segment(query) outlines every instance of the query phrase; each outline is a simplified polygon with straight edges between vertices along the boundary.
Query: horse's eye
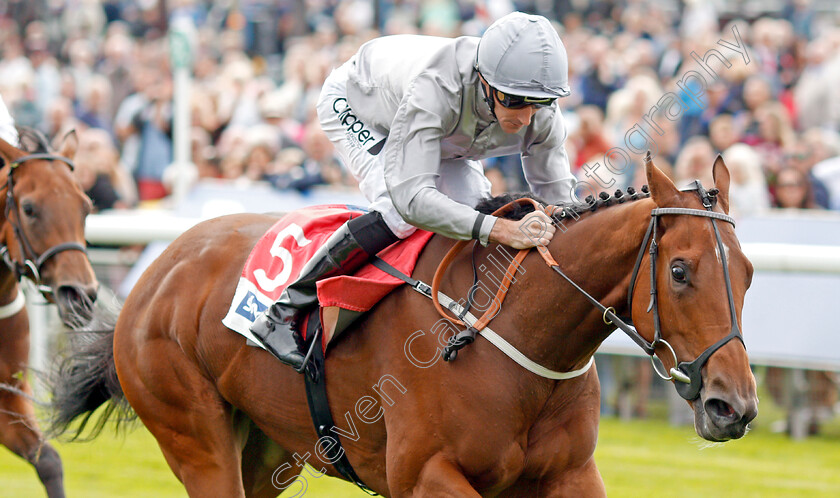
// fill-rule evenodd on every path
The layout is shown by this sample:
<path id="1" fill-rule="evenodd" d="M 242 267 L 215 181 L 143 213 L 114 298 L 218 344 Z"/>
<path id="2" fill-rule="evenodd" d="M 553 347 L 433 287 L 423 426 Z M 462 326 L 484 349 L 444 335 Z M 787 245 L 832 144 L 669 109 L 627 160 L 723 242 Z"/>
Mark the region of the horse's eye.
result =
<path id="1" fill-rule="evenodd" d="M 33 217 L 37 211 L 32 203 L 25 202 L 22 206 L 22 210 L 24 214 L 28 217 Z"/>
<path id="2" fill-rule="evenodd" d="M 677 263 L 671 267 L 671 271 L 672 277 L 676 282 L 683 283 L 687 282 L 687 273 L 685 267 L 681 263 Z"/>

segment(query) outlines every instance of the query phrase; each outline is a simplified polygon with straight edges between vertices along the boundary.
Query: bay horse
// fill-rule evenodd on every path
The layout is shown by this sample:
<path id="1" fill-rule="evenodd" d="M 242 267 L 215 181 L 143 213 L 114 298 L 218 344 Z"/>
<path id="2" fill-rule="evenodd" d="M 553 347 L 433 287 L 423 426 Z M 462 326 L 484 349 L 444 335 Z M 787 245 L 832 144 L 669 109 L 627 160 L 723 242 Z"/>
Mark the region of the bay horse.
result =
<path id="1" fill-rule="evenodd" d="M 0 139 L 0 156 L 4 160 L 0 175 L 4 190 L 0 199 L 3 214 L 0 223 L 0 255 L 4 264 L 0 265 L 0 387 L 0 443 L 33 465 L 50 498 L 64 496 L 62 464 L 59 455 L 53 447 L 46 443 L 37 425 L 31 400 L 31 389 L 26 376 L 29 357 L 29 321 L 20 284 L 21 277 L 28 277 L 48 301 L 58 305 L 59 314 L 64 322 L 74 326 L 90 317 L 98 283 L 86 254 L 84 233 L 85 219 L 93 205 L 74 178 L 72 158 L 77 147 L 76 133 L 68 135 L 57 153 L 51 149 L 43 135 L 22 127 L 19 131 L 23 151 Z"/>
<path id="2" fill-rule="evenodd" d="M 274 496 L 288 486 L 305 492 L 308 479 L 322 472 L 338 477 L 335 466 L 321 459 L 333 441 L 316 436 L 307 406 L 303 377 L 221 325 L 249 250 L 277 219 L 275 215 L 239 214 L 208 220 L 184 233 L 147 269 L 121 307 L 114 329 L 69 356 L 53 388 L 56 414 L 53 429 L 60 434 L 76 417 L 89 417 L 103 402 L 128 403 L 157 440 L 168 464 L 191 496 Z M 439 318 L 431 301 L 404 285 L 385 298 L 332 344 L 326 360 L 328 398 L 344 451 L 359 478 L 373 491 L 388 496 L 605 496 L 604 485 L 593 458 L 598 433 L 599 383 L 594 367 L 573 379 L 555 380 L 534 375 L 479 338 L 450 362 L 439 361 L 443 343 L 434 333 Z M 729 171 L 720 157 L 714 165 L 715 201 L 706 210 L 696 192 L 682 192 L 649 160 L 645 166 L 651 196 L 589 211 L 568 222 L 547 247 L 567 277 L 580 285 L 607 310 L 600 309 L 547 266 L 538 251 L 529 252 L 501 310 L 492 322 L 493 329 L 534 362 L 553 371 L 583 371 L 600 344 L 614 329 L 604 317 L 628 316 L 671 373 L 698 393 L 688 401 L 694 411 L 696 434 L 713 442 L 742 437 L 757 412 L 756 385 L 744 346 L 738 333 L 744 296 L 754 272 L 728 222 L 728 207 Z M 492 244 L 471 255 L 461 253 L 439 286 L 448 296 L 466 296 L 473 283 L 474 269 L 492 267 L 490 259 L 499 246 Z M 428 283 L 453 241 L 435 234 L 421 255 L 413 276 Z M 659 248 L 652 279 L 635 278 L 634 267 L 645 269 L 652 259 L 647 245 Z M 704 359 L 684 374 L 676 371 L 675 360 Z M 647 311 L 654 283 L 657 311 Z M 493 280 L 482 274 L 477 278 L 491 289 Z"/>

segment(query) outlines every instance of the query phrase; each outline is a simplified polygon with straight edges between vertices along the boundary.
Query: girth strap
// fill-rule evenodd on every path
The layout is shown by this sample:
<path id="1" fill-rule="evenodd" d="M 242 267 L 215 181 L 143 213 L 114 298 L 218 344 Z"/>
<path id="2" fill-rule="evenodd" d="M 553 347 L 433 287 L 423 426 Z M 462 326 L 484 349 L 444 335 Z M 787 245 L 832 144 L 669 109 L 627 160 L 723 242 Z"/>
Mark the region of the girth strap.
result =
<path id="1" fill-rule="evenodd" d="M 324 454 L 338 472 L 348 480 L 352 482 L 369 495 L 378 495 L 374 491 L 367 487 L 355 472 L 347 457 L 347 453 L 343 450 L 340 438 L 332 429 L 336 426 L 330 410 L 326 387 L 325 370 L 325 360 L 320 342 L 322 330 L 317 310 L 310 314 L 307 326 L 307 337 L 311 337 L 312 345 L 312 359 L 308 364 L 307 373 L 304 377 L 308 404 L 316 433 L 319 439 L 329 436 L 335 444 L 325 445 Z"/>

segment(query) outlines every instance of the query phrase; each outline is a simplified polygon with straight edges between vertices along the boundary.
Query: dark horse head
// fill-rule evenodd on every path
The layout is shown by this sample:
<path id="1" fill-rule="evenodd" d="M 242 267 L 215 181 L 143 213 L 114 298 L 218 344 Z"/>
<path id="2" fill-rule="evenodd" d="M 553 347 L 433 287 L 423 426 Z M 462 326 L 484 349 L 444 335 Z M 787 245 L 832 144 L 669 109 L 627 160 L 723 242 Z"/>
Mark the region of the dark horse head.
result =
<path id="1" fill-rule="evenodd" d="M 28 129 L 20 129 L 23 151 L 0 139 L 0 155 L 4 163 L 0 173 L 3 191 L 0 201 L 3 215 L 0 226 L 0 251 L 8 272 L 18 280 L 25 276 L 34 282 L 47 300 L 58 305 L 59 314 L 66 325 L 73 326 L 89 320 L 98 288 L 98 282 L 86 254 L 84 232 L 86 216 L 91 212 L 92 204 L 73 176 L 72 159 L 79 141 L 74 132 L 68 135 L 57 152 L 51 149 L 43 135 Z"/>

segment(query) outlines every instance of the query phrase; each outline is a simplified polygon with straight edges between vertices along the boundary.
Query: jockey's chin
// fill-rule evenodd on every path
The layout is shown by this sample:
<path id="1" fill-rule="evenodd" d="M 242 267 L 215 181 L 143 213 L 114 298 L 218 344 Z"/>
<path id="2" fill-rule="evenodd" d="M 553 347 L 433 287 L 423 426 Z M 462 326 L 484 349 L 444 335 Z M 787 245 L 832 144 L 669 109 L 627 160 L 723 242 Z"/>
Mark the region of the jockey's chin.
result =
<path id="1" fill-rule="evenodd" d="M 500 120 L 499 122 L 500 126 L 505 133 L 512 134 L 516 134 L 525 127 L 529 123 L 522 123 L 514 119 L 508 120 Z"/>

